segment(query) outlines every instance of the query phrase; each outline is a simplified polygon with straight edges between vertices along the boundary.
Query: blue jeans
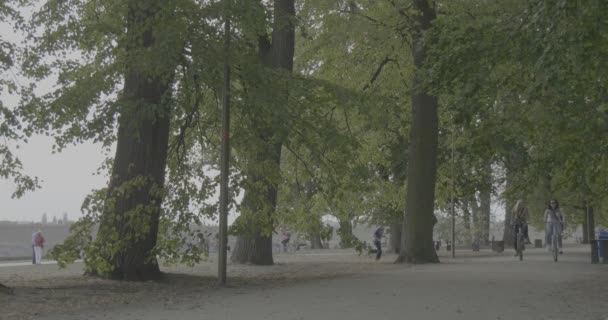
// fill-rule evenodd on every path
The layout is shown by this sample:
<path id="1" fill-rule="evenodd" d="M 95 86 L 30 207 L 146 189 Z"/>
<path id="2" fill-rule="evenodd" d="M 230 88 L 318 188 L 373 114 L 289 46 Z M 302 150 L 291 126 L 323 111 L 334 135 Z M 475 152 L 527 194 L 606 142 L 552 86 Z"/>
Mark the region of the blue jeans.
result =
<path id="1" fill-rule="evenodd" d="M 381 241 L 377 240 L 374 240 L 374 244 L 376 248 L 376 260 L 379 260 L 381 258 L 382 252 L 381 245 Z"/>
<path id="2" fill-rule="evenodd" d="M 559 222 L 547 222 L 546 225 L 546 233 L 545 246 L 550 247 L 552 242 L 552 238 L 554 226 L 557 232 L 558 236 L 558 248 L 562 249 L 562 224 Z"/>

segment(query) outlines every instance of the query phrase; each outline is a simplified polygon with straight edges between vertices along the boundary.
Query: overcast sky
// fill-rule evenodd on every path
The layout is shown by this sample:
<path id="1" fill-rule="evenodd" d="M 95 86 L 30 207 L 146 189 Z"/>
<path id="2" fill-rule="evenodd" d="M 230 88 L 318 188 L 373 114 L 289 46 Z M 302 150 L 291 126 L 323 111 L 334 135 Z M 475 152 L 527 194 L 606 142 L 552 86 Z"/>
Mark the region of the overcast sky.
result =
<path id="1" fill-rule="evenodd" d="M 20 143 L 20 149 L 12 148 L 13 153 L 22 161 L 24 169 L 23 173 L 38 177 L 42 188 L 33 192 L 29 192 L 23 197 L 19 199 L 10 199 L 15 189 L 15 185 L 10 181 L 0 179 L 0 220 L 25 221 L 40 221 L 42 214 L 46 212 L 50 221 L 54 215 L 59 219 L 66 212 L 69 218 L 75 220 L 80 216 L 80 207 L 84 198 L 92 189 L 103 187 L 106 183 L 106 177 L 93 175 L 104 159 L 101 146 L 90 143 L 67 147 L 62 153 L 52 154 L 53 137 L 44 136 L 33 136 L 27 144 Z M 18 42 L 17 34 L 9 33 L 9 29 L 4 25 L 0 24 L 0 34 L 2 38 Z M 0 95 L 4 106 L 15 106 L 19 97 L 6 95 L 3 91 Z M 18 82 L 23 85 L 27 83 L 26 79 L 20 78 L 17 67 L 0 76 L 11 78 L 18 77 Z M 40 82 L 39 87 L 43 92 L 51 87 L 51 83 Z"/>
<path id="2" fill-rule="evenodd" d="M 10 181 L 0 180 L 0 220 L 32 221 L 39 221 L 43 213 L 47 213 L 49 220 L 54 216 L 60 219 L 65 211 L 72 220 L 80 216 L 80 206 L 85 196 L 93 189 L 105 186 L 107 179 L 103 176 L 93 175 L 96 171 L 104 157 L 100 146 L 89 143 L 67 148 L 62 153 L 51 154 L 52 139 L 46 136 L 32 138 L 30 142 L 15 151 L 23 162 L 25 173 L 35 176 L 42 180 L 41 184 L 42 188 L 34 192 L 30 192 L 20 199 L 10 199 L 16 187 Z"/>

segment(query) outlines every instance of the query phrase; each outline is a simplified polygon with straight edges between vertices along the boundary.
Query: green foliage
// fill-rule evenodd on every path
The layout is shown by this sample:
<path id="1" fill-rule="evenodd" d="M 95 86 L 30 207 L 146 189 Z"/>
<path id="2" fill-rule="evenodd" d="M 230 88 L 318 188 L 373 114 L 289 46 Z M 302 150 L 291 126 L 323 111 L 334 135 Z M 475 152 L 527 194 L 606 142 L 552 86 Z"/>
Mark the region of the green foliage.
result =
<path id="1" fill-rule="evenodd" d="M 428 80 L 441 96 L 443 105 L 449 108 L 443 127 L 451 128 L 444 136 L 444 151 L 451 147 L 451 134 L 455 131 L 456 172 L 471 172 L 461 169 L 488 159 L 511 171 L 513 180 L 505 195 L 510 200 L 528 194 L 528 201 L 534 207 L 532 220 L 541 221 L 544 202 L 550 197 L 556 197 L 569 205 L 581 205 L 585 200 L 599 205 L 605 196 L 603 144 L 602 140 L 606 115 L 601 110 L 606 96 L 604 92 L 606 80 L 604 61 L 600 56 L 605 47 L 606 20 L 601 18 L 607 7 L 603 2 L 587 1 L 580 3 L 565 1 L 514 1 L 501 2 L 489 1 L 453 1 L 446 4 L 437 20 L 432 36 L 436 44 L 431 52 L 432 72 Z M 461 174 L 456 181 L 458 197 L 475 192 L 465 185 L 479 186 L 479 180 L 465 184 Z M 449 176 L 450 158 L 446 156 L 440 176 Z M 514 152 L 520 159 L 517 163 L 510 163 Z M 573 213 L 576 223 L 581 215 Z"/>
<path id="2" fill-rule="evenodd" d="M 37 178 L 23 174 L 23 169 L 22 164 L 18 157 L 13 153 L 13 148 L 19 148 L 19 143 L 27 143 L 27 140 L 23 133 L 22 123 L 14 109 L 14 106 L 8 106 L 3 103 L 5 97 L 18 94 L 21 88 L 18 80 L 14 71 L 14 67 L 22 60 L 23 49 L 19 44 L 0 36 L 0 98 L 0 141 L 0 179 L 11 179 L 16 188 L 11 197 L 18 198 L 24 195 L 28 191 L 33 191 L 39 187 L 39 182 Z M 11 28 L 12 32 L 20 32 L 24 26 L 24 21 L 18 10 L 22 6 L 27 2 L 23 0 L 13 0 L 0 2 L 0 23 L 5 27 Z"/>
<path id="3" fill-rule="evenodd" d="M 230 198 L 234 200 L 241 190 L 249 190 L 243 203 L 231 202 L 230 208 L 242 214 L 231 232 L 242 233 L 254 230 L 270 235 L 281 223 L 306 234 L 321 234 L 325 242 L 331 234 L 321 220 L 327 214 L 344 221 L 390 225 L 404 215 L 407 173 L 411 98 L 413 12 L 406 1 L 345 1 L 297 0 L 296 56 L 293 74 L 272 69 L 259 45 L 268 42 L 272 23 L 270 3 L 238 0 L 230 9 L 233 21 L 232 146 Z M 509 189 L 500 195 L 507 201 L 527 195 L 534 223 L 539 224 L 544 200 L 557 196 L 577 223 L 581 217 L 574 208 L 585 202 L 593 204 L 605 223 L 608 185 L 606 130 L 608 121 L 608 62 L 604 57 L 608 49 L 608 4 L 604 1 L 438 0 L 438 17 L 425 37 L 430 51 L 422 75 L 427 89 L 440 98 L 440 121 L 436 208 L 447 211 L 453 183 L 458 207 L 464 210 L 477 204 L 481 190 L 491 190 L 496 196 L 509 171 Z M 195 247 L 186 249 L 188 241 L 202 237 L 192 226 L 201 224 L 204 218 L 214 218 L 218 208 L 212 199 L 219 181 L 214 174 L 219 168 L 220 88 L 224 55 L 219 20 L 221 3 L 185 0 L 153 2 L 164 5 L 151 27 L 159 42 L 153 50 L 134 49 L 126 15 L 129 0 L 77 1 L 50 1 L 25 25 L 15 8 L 25 4 L 25 0 L 0 3 L 0 17 L 15 22 L 17 30 L 27 27 L 30 47 L 22 49 L 0 38 L 0 69 L 5 72 L 18 63 L 32 80 L 56 78 L 54 90 L 38 96 L 35 84 L 21 86 L 9 78 L 0 79 L 1 92 L 22 94 L 22 103 L 14 110 L 0 104 L 0 137 L 20 142 L 35 134 L 52 134 L 57 150 L 86 141 L 101 142 L 107 149 L 115 142 L 118 116 L 128 113 L 121 90 L 128 67 L 144 70 L 144 74 L 171 77 L 171 131 L 165 185 L 153 191 L 163 198 L 159 235 L 154 254 L 170 262 L 197 263 L 205 254 Z M 85 218 L 74 226 L 73 235 L 53 253 L 62 263 L 74 260 L 82 245 L 89 265 L 109 273 L 112 267 L 103 260 L 119 253 L 125 243 L 87 244 L 83 237 L 94 232 L 109 204 L 106 189 L 93 193 L 84 203 Z M 18 181 L 18 195 L 37 186 L 37 180 L 21 175 L 20 163 L 7 145 L 0 145 L 0 177 Z M 135 241 L 146 229 L 147 221 L 139 219 L 152 208 L 141 207 L 131 213 L 135 232 L 127 241 Z M 275 185 L 279 190 L 276 209 L 263 199 Z M 126 193 L 143 180 L 134 179 L 116 190 Z M 367 246 L 353 239 L 361 252 Z M 100 170 L 112 170 L 109 160 Z M 114 241 L 113 230 L 105 230 Z"/>

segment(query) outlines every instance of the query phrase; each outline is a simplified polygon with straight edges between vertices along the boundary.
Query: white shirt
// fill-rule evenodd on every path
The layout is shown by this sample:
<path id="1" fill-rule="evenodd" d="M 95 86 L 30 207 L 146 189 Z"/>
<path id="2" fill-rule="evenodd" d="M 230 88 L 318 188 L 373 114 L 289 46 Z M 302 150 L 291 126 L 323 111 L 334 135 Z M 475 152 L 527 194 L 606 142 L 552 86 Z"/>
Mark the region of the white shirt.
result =
<path id="1" fill-rule="evenodd" d="M 554 216 L 551 211 L 550 209 L 546 209 L 544 215 L 544 219 L 546 223 L 549 223 L 553 222 Z M 555 212 L 555 216 L 559 220 L 555 222 L 564 222 L 564 217 L 560 209 L 557 209 L 553 212 Z"/>

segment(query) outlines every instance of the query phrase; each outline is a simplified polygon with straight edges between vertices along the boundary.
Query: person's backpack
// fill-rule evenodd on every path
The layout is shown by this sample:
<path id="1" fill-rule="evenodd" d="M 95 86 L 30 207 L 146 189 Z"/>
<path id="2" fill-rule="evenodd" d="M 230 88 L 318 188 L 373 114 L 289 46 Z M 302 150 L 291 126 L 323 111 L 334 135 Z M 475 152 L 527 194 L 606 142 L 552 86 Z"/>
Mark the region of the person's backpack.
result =
<path id="1" fill-rule="evenodd" d="M 37 234 L 35 238 L 35 245 L 38 246 L 43 246 L 44 242 L 44 239 L 41 234 Z"/>

